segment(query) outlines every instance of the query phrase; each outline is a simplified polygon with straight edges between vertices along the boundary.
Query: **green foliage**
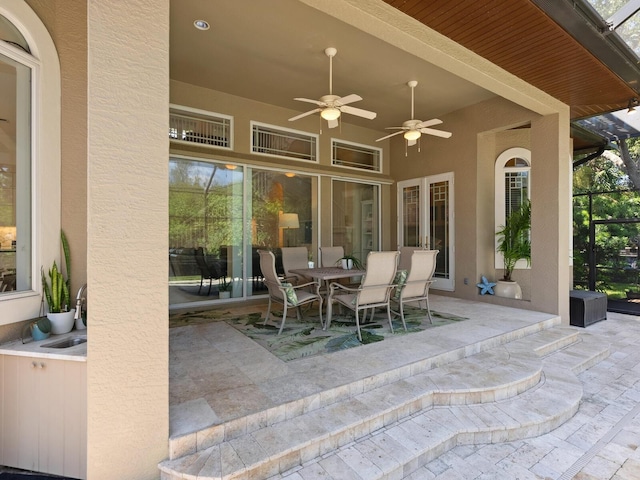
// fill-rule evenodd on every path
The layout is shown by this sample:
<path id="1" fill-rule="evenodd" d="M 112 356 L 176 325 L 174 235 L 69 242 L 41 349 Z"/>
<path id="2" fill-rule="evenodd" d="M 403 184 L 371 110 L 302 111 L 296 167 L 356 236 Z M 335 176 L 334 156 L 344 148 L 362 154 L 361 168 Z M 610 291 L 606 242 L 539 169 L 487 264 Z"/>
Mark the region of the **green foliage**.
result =
<path id="1" fill-rule="evenodd" d="M 44 291 L 50 313 L 59 313 L 64 311 L 68 311 L 68 307 L 70 299 L 69 290 L 68 286 L 62 274 L 58 269 L 56 262 L 54 260 L 52 268 L 48 272 L 50 283 L 47 280 L 45 276 L 44 269 L 41 269 L 41 277 Z"/>
<path id="2" fill-rule="evenodd" d="M 529 201 L 524 201 L 519 208 L 511 212 L 506 218 L 505 223 L 496 233 L 498 237 L 498 251 L 503 255 L 504 263 L 504 276 L 503 280 L 510 281 L 513 270 L 518 260 L 525 259 L 529 265 L 531 260 L 531 246 L 530 242 L 531 216 L 531 205 Z"/>
<path id="3" fill-rule="evenodd" d="M 365 268 L 364 267 L 362 263 L 358 258 L 353 255 L 349 254 L 346 254 L 338 260 L 337 265 L 340 265 L 342 259 L 343 260 L 351 260 L 353 265 L 353 268 L 361 270 Z"/>
<path id="4" fill-rule="evenodd" d="M 67 277 L 66 282 L 67 288 L 70 293 L 71 289 L 71 260 L 70 249 L 67 238 L 63 230 L 61 230 L 61 240 L 65 262 L 66 272 Z"/>

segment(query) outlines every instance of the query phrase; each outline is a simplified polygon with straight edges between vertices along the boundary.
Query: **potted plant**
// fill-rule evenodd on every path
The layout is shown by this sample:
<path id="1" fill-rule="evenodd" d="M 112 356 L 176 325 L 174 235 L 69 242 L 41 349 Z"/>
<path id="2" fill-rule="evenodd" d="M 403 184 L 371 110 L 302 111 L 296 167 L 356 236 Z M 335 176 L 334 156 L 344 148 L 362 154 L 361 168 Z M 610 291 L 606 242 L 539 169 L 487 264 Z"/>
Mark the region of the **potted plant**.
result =
<path id="1" fill-rule="evenodd" d="M 531 244 L 530 240 L 531 220 L 531 203 L 527 200 L 522 203 L 519 207 L 508 215 L 503 226 L 495 233 L 498 238 L 497 251 L 502 254 L 504 262 L 504 275 L 502 279 L 498 281 L 495 290 L 496 295 L 520 299 L 522 295 L 520 287 L 512 278 L 512 273 L 519 259 L 526 260 L 528 266 L 531 261 Z"/>
<path id="2" fill-rule="evenodd" d="M 347 254 L 338 260 L 338 262 L 342 267 L 344 269 L 350 269 L 355 268 L 361 270 L 364 268 L 361 262 L 358 258 L 351 254 Z"/>
<path id="3" fill-rule="evenodd" d="M 49 281 L 45 275 L 44 268 L 41 268 L 41 275 L 42 285 L 48 308 L 48 312 L 47 316 L 51 323 L 51 333 L 56 334 L 68 333 L 73 328 L 75 309 L 69 309 L 70 303 L 70 281 L 69 274 L 71 265 L 70 250 L 65 234 L 61 230 L 61 239 L 64 255 L 67 274 L 67 279 L 65 279 L 63 273 L 59 270 L 55 259 L 51 268 L 48 272 Z"/>
<path id="4" fill-rule="evenodd" d="M 220 278 L 220 282 L 218 286 L 219 296 L 220 300 L 221 299 L 225 298 L 226 299 L 231 297 L 231 290 L 233 286 L 233 281 L 228 281 L 226 276 Z"/>

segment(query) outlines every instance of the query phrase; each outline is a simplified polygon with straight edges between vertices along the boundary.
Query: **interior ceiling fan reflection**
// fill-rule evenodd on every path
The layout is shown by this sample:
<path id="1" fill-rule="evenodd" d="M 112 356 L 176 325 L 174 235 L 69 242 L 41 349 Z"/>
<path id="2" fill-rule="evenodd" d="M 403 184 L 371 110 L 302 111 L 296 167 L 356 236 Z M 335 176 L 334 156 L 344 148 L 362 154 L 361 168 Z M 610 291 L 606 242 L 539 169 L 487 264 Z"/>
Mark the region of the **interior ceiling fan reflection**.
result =
<path id="1" fill-rule="evenodd" d="M 377 113 L 350 106 L 349 104 L 362 100 L 360 96 L 356 94 L 352 94 L 342 97 L 333 94 L 332 89 L 332 61 L 337 52 L 336 48 L 330 47 L 325 49 L 325 54 L 330 58 L 329 85 L 329 94 L 323 96 L 318 100 L 297 97 L 293 99 L 298 101 L 315 104 L 319 107 L 290 118 L 289 121 L 294 121 L 307 116 L 320 112 L 320 116 L 328 122 L 328 127 L 333 128 L 338 126 L 338 118 L 344 113 L 353 115 L 369 119 L 374 119 Z"/>
<path id="2" fill-rule="evenodd" d="M 407 85 L 411 88 L 411 119 L 403 122 L 402 126 L 394 127 L 387 127 L 387 129 L 397 129 L 398 131 L 377 139 L 376 141 L 380 141 L 394 136 L 403 133 L 409 147 L 410 146 L 415 145 L 422 134 L 427 134 L 449 139 L 453 134 L 450 132 L 429 128 L 443 123 L 441 120 L 435 118 L 430 120 L 425 121 L 414 119 L 414 90 L 418 83 L 417 81 L 409 81 Z"/>

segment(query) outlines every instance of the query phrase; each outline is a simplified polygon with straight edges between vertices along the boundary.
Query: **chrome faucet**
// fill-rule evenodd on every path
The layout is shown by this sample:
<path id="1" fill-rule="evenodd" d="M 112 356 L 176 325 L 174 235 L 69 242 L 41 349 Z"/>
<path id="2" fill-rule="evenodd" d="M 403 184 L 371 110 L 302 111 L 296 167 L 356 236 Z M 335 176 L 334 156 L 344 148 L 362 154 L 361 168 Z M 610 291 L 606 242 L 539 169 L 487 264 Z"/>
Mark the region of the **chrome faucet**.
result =
<path id="1" fill-rule="evenodd" d="M 74 316 L 74 319 L 77 320 L 82 318 L 82 307 L 86 300 L 85 293 L 87 289 L 87 285 L 86 283 L 78 290 L 76 297 L 76 308 Z"/>

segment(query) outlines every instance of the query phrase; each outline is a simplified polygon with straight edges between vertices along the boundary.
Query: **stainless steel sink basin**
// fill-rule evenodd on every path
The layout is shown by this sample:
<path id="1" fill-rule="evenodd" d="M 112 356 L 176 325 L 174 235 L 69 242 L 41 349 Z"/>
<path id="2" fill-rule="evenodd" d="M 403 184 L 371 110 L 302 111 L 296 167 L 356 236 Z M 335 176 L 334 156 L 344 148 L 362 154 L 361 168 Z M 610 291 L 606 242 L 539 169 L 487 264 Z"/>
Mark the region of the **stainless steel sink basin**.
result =
<path id="1" fill-rule="evenodd" d="M 57 349 L 67 348 L 79 345 L 87 342 L 87 336 L 73 336 L 67 338 L 46 343 L 41 345 L 41 347 L 46 348 L 59 348 Z"/>

